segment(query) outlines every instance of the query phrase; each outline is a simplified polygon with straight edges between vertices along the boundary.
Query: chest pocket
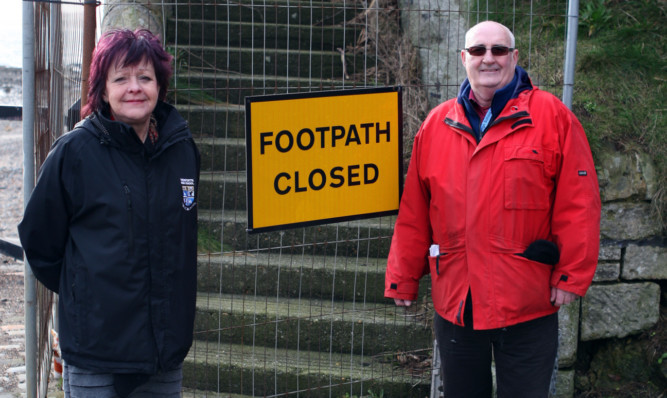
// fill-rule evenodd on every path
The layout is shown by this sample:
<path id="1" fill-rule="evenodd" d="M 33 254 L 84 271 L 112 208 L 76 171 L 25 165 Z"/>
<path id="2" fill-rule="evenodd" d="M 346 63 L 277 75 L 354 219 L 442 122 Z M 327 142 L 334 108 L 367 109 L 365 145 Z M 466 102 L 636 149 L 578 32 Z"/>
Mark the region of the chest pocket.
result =
<path id="1" fill-rule="evenodd" d="M 504 205 L 506 209 L 529 210 L 548 210 L 551 185 L 547 171 L 551 157 L 550 152 L 538 147 L 517 147 L 505 148 L 503 167 L 504 171 Z"/>

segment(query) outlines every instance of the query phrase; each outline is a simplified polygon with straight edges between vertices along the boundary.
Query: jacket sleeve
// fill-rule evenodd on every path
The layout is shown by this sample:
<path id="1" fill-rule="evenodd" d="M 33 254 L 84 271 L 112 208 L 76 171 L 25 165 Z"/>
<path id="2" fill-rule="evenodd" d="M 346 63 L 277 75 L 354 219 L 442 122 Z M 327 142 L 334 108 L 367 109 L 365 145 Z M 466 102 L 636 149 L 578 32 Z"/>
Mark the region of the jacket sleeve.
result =
<path id="1" fill-rule="evenodd" d="M 560 137 L 561 157 L 559 164 L 560 168 L 557 172 L 556 191 L 554 199 L 552 218 L 552 235 L 561 252 L 559 262 L 554 269 L 550 285 L 583 297 L 591 283 L 595 273 L 599 254 L 601 202 L 597 177 L 589 145 L 583 128 L 572 112 L 563 106 L 557 122 L 561 131 Z"/>
<path id="2" fill-rule="evenodd" d="M 385 278 L 385 297 L 409 300 L 413 300 L 417 297 L 419 285 L 419 279 L 429 272 L 427 256 L 432 237 L 432 230 L 429 217 L 430 195 L 428 188 L 421 182 L 419 169 L 420 165 L 422 134 L 421 129 L 415 138 L 407 176 L 391 243 Z"/>
<path id="3" fill-rule="evenodd" d="M 50 290 L 58 293 L 60 277 L 67 238 L 70 214 L 66 191 L 63 181 L 64 161 L 64 148 L 57 141 L 41 167 L 36 185 L 25 208 L 24 216 L 18 227 L 19 237 L 29 265 L 38 280 Z"/>

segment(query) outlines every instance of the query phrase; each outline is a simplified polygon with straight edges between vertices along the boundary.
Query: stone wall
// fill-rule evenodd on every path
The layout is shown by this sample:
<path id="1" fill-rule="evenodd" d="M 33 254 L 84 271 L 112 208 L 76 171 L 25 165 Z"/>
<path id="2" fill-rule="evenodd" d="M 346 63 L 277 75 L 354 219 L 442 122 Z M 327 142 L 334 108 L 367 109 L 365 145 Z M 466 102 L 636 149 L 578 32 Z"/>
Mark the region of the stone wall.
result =
<path id="1" fill-rule="evenodd" d="M 582 342 L 624 337 L 638 334 L 654 326 L 659 320 L 661 291 L 659 281 L 667 279 L 667 249 L 660 222 L 653 211 L 651 201 L 656 194 L 657 184 L 654 165 L 647 155 L 639 153 L 622 154 L 610 146 L 594 154 L 602 198 L 601 243 L 599 261 L 593 284 L 584 298 L 562 308 L 559 314 L 561 342 L 559 353 L 558 397 L 573 397 L 576 376 L 573 367 L 577 358 L 577 350 Z M 457 49 L 464 44 L 465 21 L 459 20 L 458 1 L 400 0 L 404 30 L 409 34 L 423 61 L 422 80 L 427 89 L 431 108 L 447 98 L 455 96 L 460 83 L 464 78 Z"/>
<path id="2" fill-rule="evenodd" d="M 102 22 L 101 31 L 105 32 L 110 29 L 115 28 L 127 28 L 133 30 L 139 28 L 143 28 L 147 29 L 163 38 L 165 37 L 163 25 L 163 19 L 167 9 L 164 2 L 160 0 L 136 0 L 130 4 L 125 0 L 108 0 Z"/>
<path id="3" fill-rule="evenodd" d="M 584 342 L 603 341 L 612 343 L 606 345 L 605 351 L 616 351 L 611 346 L 618 345 L 620 352 L 627 351 L 624 346 L 637 342 L 623 338 L 638 335 L 656 325 L 660 318 L 661 302 L 661 281 L 667 280 L 667 247 L 660 222 L 652 206 L 651 200 L 656 194 L 657 179 L 653 163 L 644 153 L 620 153 L 611 147 L 607 147 L 594 154 L 602 198 L 601 243 L 598 266 L 593 283 L 580 305 L 580 322 L 571 326 L 579 331 L 578 346 Z M 617 368 L 612 370 L 624 373 L 632 372 L 621 364 L 614 364 L 606 357 L 602 361 Z M 645 382 L 650 376 L 645 374 L 640 377 L 644 380 L 634 380 L 632 373 L 617 377 L 626 381 Z M 637 357 L 645 355 L 633 348 Z M 663 378 L 667 375 L 663 367 Z M 592 362 L 600 362 L 593 357 Z M 650 363 L 645 373 L 649 372 Z"/>
<path id="4" fill-rule="evenodd" d="M 465 71 L 461 64 L 460 55 L 460 50 L 464 45 L 464 35 L 467 30 L 465 20 L 461 17 L 459 0 L 399 0 L 399 5 L 402 11 L 401 18 L 403 30 L 410 36 L 411 42 L 417 49 L 423 65 L 422 78 L 430 109 L 449 98 L 453 97 L 457 94 L 459 86 L 465 77 Z"/>

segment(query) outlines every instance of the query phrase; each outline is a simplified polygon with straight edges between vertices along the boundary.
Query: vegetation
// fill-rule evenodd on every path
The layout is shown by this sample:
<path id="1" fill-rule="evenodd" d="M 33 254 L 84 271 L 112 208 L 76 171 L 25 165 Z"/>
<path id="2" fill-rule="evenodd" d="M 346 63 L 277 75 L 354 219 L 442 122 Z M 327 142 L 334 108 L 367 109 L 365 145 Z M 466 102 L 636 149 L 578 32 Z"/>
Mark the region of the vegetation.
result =
<path id="1" fill-rule="evenodd" d="M 205 229 L 200 227 L 198 231 L 198 239 L 197 243 L 198 247 L 197 253 L 222 253 L 222 244 L 218 238 L 209 231 Z"/>
<path id="2" fill-rule="evenodd" d="M 581 38 L 577 74 L 575 95 L 576 101 L 574 109 L 587 129 L 593 132 L 596 146 L 609 143 L 624 151 L 642 150 L 650 154 L 660 175 L 658 197 L 654 198 L 659 216 L 665 224 L 667 176 L 667 144 L 665 116 L 665 49 L 665 23 L 666 17 L 665 2 L 660 0 L 608 1 L 594 1 L 600 8 L 607 8 L 607 13 L 599 11 L 591 13 L 591 17 L 581 19 L 588 34 Z"/>

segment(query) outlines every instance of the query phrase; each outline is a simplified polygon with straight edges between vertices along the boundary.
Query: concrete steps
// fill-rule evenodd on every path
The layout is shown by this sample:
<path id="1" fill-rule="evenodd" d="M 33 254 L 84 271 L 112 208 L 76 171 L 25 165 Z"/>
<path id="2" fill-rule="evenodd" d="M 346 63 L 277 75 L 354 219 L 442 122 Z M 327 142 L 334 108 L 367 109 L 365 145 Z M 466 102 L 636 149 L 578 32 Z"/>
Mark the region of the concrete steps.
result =
<path id="1" fill-rule="evenodd" d="M 175 56 L 176 70 L 169 101 L 175 104 L 190 126 L 203 158 L 198 201 L 200 239 L 213 242 L 207 253 L 201 253 L 198 260 L 198 292 L 194 344 L 184 364 L 184 396 L 244 398 L 254 396 L 334 397 L 380 395 L 387 397 L 426 397 L 430 389 L 430 365 L 431 319 L 426 318 L 426 309 L 415 306 L 409 311 L 396 307 L 383 297 L 385 268 L 395 217 L 382 217 L 248 235 L 244 98 L 251 96 L 358 88 L 344 76 L 362 72 L 376 60 L 346 51 L 360 36 L 362 27 L 348 22 L 362 11 L 362 1 L 277 0 L 224 2 L 193 0 L 174 3 L 167 26 L 166 45 Z M 428 295 L 430 280 L 422 279 L 419 297 Z M 418 363 L 408 364 L 400 358 L 408 354 L 421 358 Z"/>
<path id="2" fill-rule="evenodd" d="M 184 385 L 197 385 L 197 389 L 206 389 L 215 391 L 219 388 L 227 392 L 257 396 L 342 397 L 348 394 L 371 390 L 389 397 L 425 397 L 429 395 L 430 385 L 430 376 L 423 372 L 417 372 L 401 366 L 389 355 L 372 356 L 351 354 L 347 352 L 326 352 L 327 344 L 320 350 L 305 351 L 295 350 L 274 346 L 255 346 L 243 344 L 227 344 L 208 341 L 196 340 L 184 364 Z"/>
<path id="3" fill-rule="evenodd" d="M 182 392 L 182 397 L 185 398 L 254 398 L 249 395 L 226 393 L 228 392 L 209 391 L 199 390 L 191 388 L 184 388 Z"/>
<path id="4" fill-rule="evenodd" d="M 222 99 L 227 102 L 243 104 L 246 96 L 281 94 L 290 92 L 336 90 L 344 88 L 344 82 L 338 79 L 322 79 L 307 76 L 303 77 L 264 75 L 259 71 L 255 71 L 255 75 L 234 73 L 190 72 L 179 74 L 179 82 L 188 86 L 180 90 L 185 93 L 190 92 L 202 91 L 213 97 Z M 223 98 L 220 93 L 226 93 Z"/>
<path id="5" fill-rule="evenodd" d="M 205 175 L 207 180 L 225 179 L 224 174 L 220 175 L 216 175 L 216 173 L 237 173 L 242 174 L 245 178 L 246 158 L 245 140 L 241 138 L 230 138 L 204 137 L 196 139 L 197 146 L 200 150 L 202 171 L 206 173 L 202 175 L 202 181 Z"/>
<path id="6" fill-rule="evenodd" d="M 245 138 L 245 110 L 244 105 L 224 102 L 212 104 L 202 104 L 182 103 L 188 100 L 187 90 L 184 96 L 178 95 L 178 101 L 173 101 L 180 112 L 187 121 L 190 128 L 195 138 L 206 137 L 233 138 Z"/>
<path id="7" fill-rule="evenodd" d="M 281 0 L 256 1 L 244 0 L 233 2 L 215 2 L 208 0 L 190 0 L 186 2 L 179 2 L 174 10 L 174 16 L 180 19 L 200 21 L 209 18 L 220 21 L 254 21 L 260 23 L 291 23 L 318 26 L 334 25 L 341 24 L 360 12 L 362 5 L 355 1 L 342 2 L 321 0 L 307 1 Z M 169 39 L 173 41 L 173 37 Z"/>
<path id="8" fill-rule="evenodd" d="M 314 28 L 313 25 L 279 22 L 263 22 L 259 17 L 258 20 L 250 21 L 229 20 L 221 19 L 213 20 L 179 19 L 180 24 L 189 27 L 189 35 L 178 36 L 175 40 L 174 45 L 179 46 L 185 45 L 202 44 L 229 45 L 227 46 L 267 49 L 317 50 L 334 49 L 346 42 L 346 36 L 357 37 L 362 26 L 350 25 L 321 25 Z M 319 47 L 312 48 L 314 43 L 319 43 Z"/>
<path id="9" fill-rule="evenodd" d="M 429 324 L 416 316 L 411 316 L 389 304 L 358 301 L 337 301 L 309 298 L 292 298 L 258 295 L 254 294 L 236 295 L 209 293 L 199 293 L 197 301 L 197 316 L 194 329 L 199 339 L 229 344 L 250 344 L 257 347 L 273 346 L 302 351 L 320 351 L 324 348 L 329 351 L 373 355 L 402 350 L 412 351 L 421 348 L 419 342 L 430 338 L 431 332 Z"/>
<path id="10" fill-rule="evenodd" d="M 350 303 L 364 303 L 389 304 L 383 296 L 386 260 L 375 256 L 367 258 L 345 257 L 341 256 L 335 260 L 332 256 L 312 254 L 312 246 L 302 248 L 302 255 L 283 254 L 266 251 L 262 252 L 241 252 L 201 255 L 198 261 L 198 291 L 202 294 L 216 294 L 264 296 L 274 298 L 338 301 Z M 427 275 L 420 283 L 420 291 L 427 292 L 431 281 Z M 377 307 L 383 311 L 384 307 Z"/>
<path id="11" fill-rule="evenodd" d="M 360 56 L 346 55 L 344 64 L 337 49 L 344 47 L 336 46 L 322 50 L 294 50 L 287 48 L 268 49 L 209 45 L 191 45 L 181 47 L 177 57 L 177 61 L 187 63 L 188 68 L 205 72 L 224 72 L 231 69 L 237 72 L 249 75 L 260 75 L 298 77 L 307 77 L 311 71 L 316 79 L 343 79 L 346 73 L 350 75 L 363 72 L 365 64 L 372 61 Z"/>
<path id="12" fill-rule="evenodd" d="M 323 255 L 366 258 L 383 258 L 386 262 L 392 233 L 394 217 L 384 217 L 315 226 L 263 233 L 255 235 L 248 235 L 246 231 L 247 225 L 247 215 L 245 211 L 235 210 L 213 210 L 199 209 L 199 228 L 201 232 L 206 234 L 215 240 L 222 241 L 225 246 L 225 250 L 234 251 L 261 250 L 282 250 L 296 255 L 304 250 L 313 255 Z"/>

